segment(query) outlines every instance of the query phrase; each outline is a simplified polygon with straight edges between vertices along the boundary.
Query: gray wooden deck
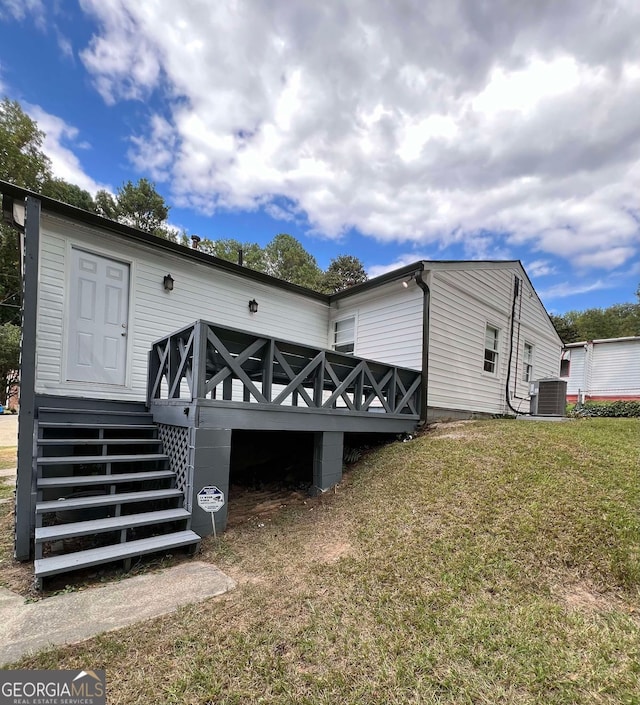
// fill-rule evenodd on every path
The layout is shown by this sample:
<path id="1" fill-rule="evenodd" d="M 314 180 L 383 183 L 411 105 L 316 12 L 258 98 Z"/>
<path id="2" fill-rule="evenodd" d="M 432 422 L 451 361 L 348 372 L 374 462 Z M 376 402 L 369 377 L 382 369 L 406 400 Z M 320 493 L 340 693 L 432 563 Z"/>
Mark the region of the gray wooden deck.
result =
<path id="1" fill-rule="evenodd" d="M 400 432 L 412 430 L 420 419 L 420 371 L 216 325 L 205 321 L 196 322 L 154 343 L 149 358 L 148 403 L 155 421 L 174 425 L 238 429 L 368 432 Z"/>

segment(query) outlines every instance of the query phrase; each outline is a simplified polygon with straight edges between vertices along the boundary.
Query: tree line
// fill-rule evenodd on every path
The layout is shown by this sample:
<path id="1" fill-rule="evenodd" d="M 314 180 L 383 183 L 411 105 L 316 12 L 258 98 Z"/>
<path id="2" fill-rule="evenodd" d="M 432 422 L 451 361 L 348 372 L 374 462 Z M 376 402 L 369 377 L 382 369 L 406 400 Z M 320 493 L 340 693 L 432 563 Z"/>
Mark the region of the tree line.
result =
<path id="1" fill-rule="evenodd" d="M 573 310 L 561 315 L 550 315 L 551 319 L 559 335 L 565 344 L 576 342 L 612 338 L 640 336 L 640 285 L 636 293 L 638 303 L 617 304 L 604 308 L 592 308 L 581 311 Z"/>

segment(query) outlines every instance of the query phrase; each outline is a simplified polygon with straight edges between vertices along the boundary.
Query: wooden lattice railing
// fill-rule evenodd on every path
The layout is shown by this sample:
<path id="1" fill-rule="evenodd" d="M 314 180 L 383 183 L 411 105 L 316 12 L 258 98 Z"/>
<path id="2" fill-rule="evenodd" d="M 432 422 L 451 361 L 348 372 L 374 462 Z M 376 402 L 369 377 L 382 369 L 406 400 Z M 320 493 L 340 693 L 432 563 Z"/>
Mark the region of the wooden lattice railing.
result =
<path id="1" fill-rule="evenodd" d="M 365 412 L 419 416 L 421 372 L 387 364 L 224 327 L 202 321 L 198 321 L 154 343 L 149 356 L 148 401 L 163 399 L 197 400 L 204 399 L 271 406 L 289 406 L 357 413 Z"/>

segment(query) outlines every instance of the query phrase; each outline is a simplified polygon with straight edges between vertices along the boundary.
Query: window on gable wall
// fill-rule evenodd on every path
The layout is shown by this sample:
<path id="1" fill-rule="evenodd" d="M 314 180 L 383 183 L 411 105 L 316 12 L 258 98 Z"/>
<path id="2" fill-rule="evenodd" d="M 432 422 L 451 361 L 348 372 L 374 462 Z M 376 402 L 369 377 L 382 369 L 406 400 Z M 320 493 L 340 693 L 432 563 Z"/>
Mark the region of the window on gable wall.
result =
<path id="1" fill-rule="evenodd" d="M 523 374 L 522 379 L 524 382 L 528 382 L 532 381 L 533 377 L 533 358 L 534 348 L 532 344 L 526 342 L 524 343 L 523 362 Z"/>
<path id="2" fill-rule="evenodd" d="M 484 367 L 484 371 L 493 374 L 497 373 L 499 352 L 498 351 L 499 339 L 499 329 L 489 325 L 487 325 L 485 335 Z"/>
<path id="3" fill-rule="evenodd" d="M 333 349 L 339 352 L 353 354 L 355 347 L 355 316 L 343 319 L 334 322 L 334 334 Z"/>

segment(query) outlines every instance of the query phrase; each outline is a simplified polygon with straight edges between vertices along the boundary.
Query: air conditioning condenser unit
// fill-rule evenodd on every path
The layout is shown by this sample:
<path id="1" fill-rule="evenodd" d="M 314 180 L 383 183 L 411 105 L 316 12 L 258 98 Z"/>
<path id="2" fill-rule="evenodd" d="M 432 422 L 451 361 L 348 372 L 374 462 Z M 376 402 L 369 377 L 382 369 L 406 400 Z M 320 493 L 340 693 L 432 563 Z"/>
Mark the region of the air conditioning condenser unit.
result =
<path id="1" fill-rule="evenodd" d="M 562 379 L 554 378 L 548 378 L 535 381 L 530 384 L 530 414 L 540 416 L 566 416 L 566 403 L 567 381 Z"/>

